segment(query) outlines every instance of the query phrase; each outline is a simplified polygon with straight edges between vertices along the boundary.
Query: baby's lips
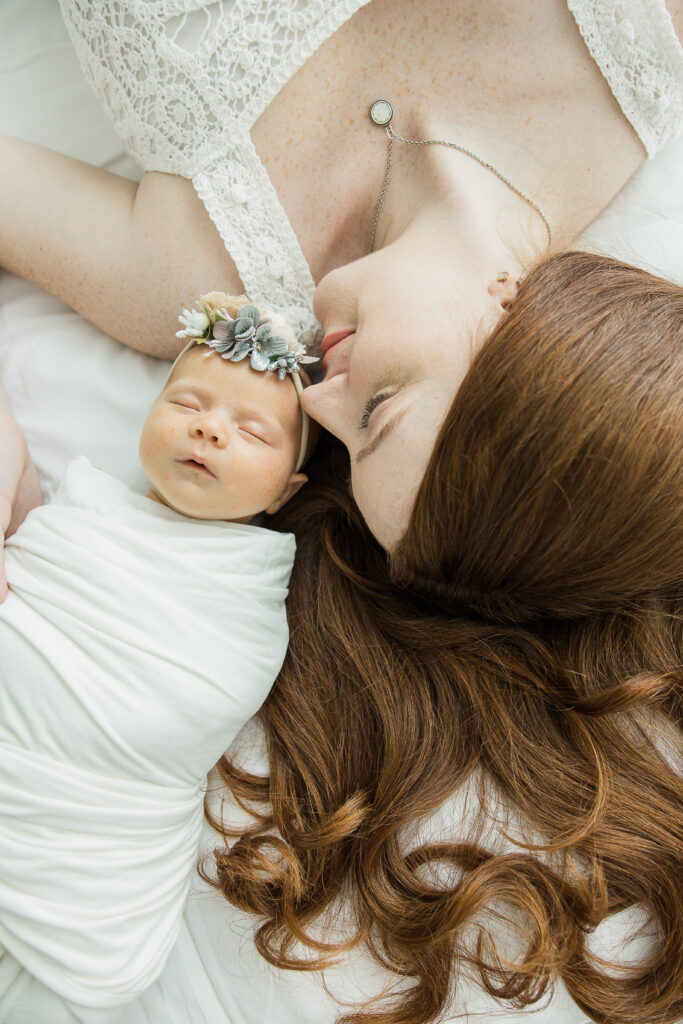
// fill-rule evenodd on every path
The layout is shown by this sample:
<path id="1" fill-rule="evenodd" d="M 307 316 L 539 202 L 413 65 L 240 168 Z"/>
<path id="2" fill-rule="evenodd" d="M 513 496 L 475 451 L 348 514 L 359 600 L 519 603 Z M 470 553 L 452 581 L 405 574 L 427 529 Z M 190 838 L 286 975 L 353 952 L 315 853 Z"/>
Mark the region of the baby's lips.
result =
<path id="1" fill-rule="evenodd" d="M 191 468 L 193 463 L 194 464 L 215 478 L 217 476 L 205 460 L 197 456 L 192 455 L 185 458 L 177 460 L 181 464 L 190 466 Z"/>

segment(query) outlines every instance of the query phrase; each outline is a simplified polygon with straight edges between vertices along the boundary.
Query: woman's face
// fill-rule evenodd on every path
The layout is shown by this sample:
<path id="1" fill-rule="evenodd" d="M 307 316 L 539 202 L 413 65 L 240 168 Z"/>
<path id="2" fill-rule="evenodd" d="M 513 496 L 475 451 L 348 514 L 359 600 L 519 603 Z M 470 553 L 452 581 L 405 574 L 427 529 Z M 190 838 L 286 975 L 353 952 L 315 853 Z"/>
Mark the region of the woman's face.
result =
<path id="1" fill-rule="evenodd" d="M 413 504 L 442 422 L 471 363 L 477 338 L 492 329 L 502 312 L 498 290 L 487 288 L 487 276 L 479 267 L 459 264 L 458 272 L 437 254 L 411 254 L 410 248 L 398 243 L 329 273 L 317 287 L 314 310 L 324 329 L 323 381 L 306 389 L 302 403 L 307 412 L 346 445 L 351 461 L 351 481 L 354 498 L 372 533 L 386 550 L 391 550 L 405 532 Z"/>

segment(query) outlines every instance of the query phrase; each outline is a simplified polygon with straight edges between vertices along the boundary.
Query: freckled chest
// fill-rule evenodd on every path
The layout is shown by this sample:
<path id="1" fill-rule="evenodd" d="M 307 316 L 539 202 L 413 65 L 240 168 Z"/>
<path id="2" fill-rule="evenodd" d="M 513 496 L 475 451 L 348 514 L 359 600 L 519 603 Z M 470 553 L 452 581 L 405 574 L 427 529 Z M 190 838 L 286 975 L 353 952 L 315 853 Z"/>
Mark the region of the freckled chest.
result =
<path id="1" fill-rule="evenodd" d="M 643 160 L 643 150 L 587 50 L 564 0 L 523 0 L 511 7 L 489 0 L 373 0 L 344 24 L 284 87 L 254 125 L 252 139 L 292 223 L 316 281 L 330 269 L 367 254 L 372 215 L 384 172 L 386 149 L 383 133 L 369 123 L 366 112 L 373 99 L 390 98 L 403 135 L 419 137 L 435 113 L 452 138 L 482 153 L 530 193 L 546 192 L 553 196 L 552 216 L 571 232 L 579 229 L 599 212 Z"/>

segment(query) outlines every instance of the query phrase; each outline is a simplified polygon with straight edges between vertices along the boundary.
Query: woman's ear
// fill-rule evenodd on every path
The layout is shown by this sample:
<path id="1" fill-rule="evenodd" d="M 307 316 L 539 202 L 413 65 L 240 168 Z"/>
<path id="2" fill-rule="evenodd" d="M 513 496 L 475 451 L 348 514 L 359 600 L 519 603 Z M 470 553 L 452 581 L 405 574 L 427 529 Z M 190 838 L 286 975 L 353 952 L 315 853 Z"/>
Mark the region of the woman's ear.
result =
<path id="1" fill-rule="evenodd" d="M 307 482 L 308 478 L 304 473 L 293 473 L 278 498 L 273 502 L 264 510 L 266 514 L 273 515 Z"/>
<path id="2" fill-rule="evenodd" d="M 495 280 L 490 281 L 487 289 L 488 293 L 496 298 L 501 309 L 507 312 L 516 295 L 523 276 L 521 271 L 512 273 L 505 270 L 498 273 Z"/>

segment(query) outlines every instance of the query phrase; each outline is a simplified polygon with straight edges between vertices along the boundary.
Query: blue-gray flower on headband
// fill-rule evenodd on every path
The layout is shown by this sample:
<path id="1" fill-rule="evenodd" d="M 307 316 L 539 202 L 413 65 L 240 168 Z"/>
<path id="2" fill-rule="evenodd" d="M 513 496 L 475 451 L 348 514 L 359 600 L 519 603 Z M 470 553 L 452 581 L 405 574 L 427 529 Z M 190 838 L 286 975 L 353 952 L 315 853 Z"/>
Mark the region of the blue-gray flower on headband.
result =
<path id="1" fill-rule="evenodd" d="M 262 318 L 260 312 L 255 306 L 248 305 L 240 308 L 237 319 L 233 319 L 228 316 L 217 321 L 213 329 L 213 338 L 206 343 L 225 358 L 237 362 L 249 356 L 251 368 L 261 371 L 268 370 L 281 371 L 282 379 L 289 368 L 274 365 L 288 352 L 288 345 L 285 339 L 271 333 L 272 323 L 268 320 Z"/>
<path id="2" fill-rule="evenodd" d="M 247 302 L 235 310 L 236 315 L 232 317 L 225 308 L 215 308 L 203 303 L 205 312 L 199 313 L 195 310 L 184 310 L 180 318 L 186 330 L 177 332 L 178 337 L 194 338 L 198 344 L 205 343 L 225 359 L 237 362 L 249 357 L 251 367 L 255 370 L 277 372 L 279 378 L 284 379 L 287 373 L 299 373 L 299 364 L 317 361 L 305 355 L 305 349 L 294 339 L 290 329 L 283 324 L 282 331 L 292 336 L 288 339 L 272 332 L 274 325 L 269 315 L 263 314 L 253 305 Z"/>

